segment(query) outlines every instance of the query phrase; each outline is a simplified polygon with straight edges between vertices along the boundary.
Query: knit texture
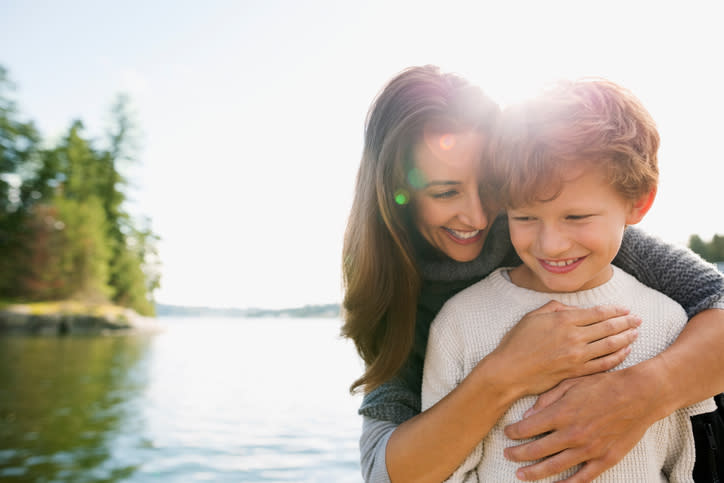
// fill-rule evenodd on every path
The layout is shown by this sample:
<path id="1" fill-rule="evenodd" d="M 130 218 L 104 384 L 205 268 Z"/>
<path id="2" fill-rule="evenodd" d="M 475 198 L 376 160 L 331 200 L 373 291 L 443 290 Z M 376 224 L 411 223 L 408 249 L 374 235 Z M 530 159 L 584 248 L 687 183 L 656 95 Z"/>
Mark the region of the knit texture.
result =
<path id="1" fill-rule="evenodd" d="M 363 468 L 365 481 L 388 482 L 384 449 L 393 429 L 381 423 L 387 421 L 398 425 L 418 414 L 421 408 L 420 400 L 423 365 L 430 324 L 444 303 L 455 294 L 486 276 L 495 268 L 521 264 L 510 242 L 506 216 L 501 216 L 492 224 L 482 254 L 474 261 L 465 263 L 432 257 L 418 256 L 418 263 L 424 278 L 418 302 L 414 346 L 405 366 L 396 377 L 365 395 L 359 411 L 364 418 L 381 422 L 376 424 L 371 421 L 363 427 L 360 448 Z M 690 318 L 701 310 L 712 307 L 724 308 L 724 277 L 712 266 L 690 251 L 667 244 L 633 227 L 628 227 L 625 231 L 620 251 L 613 263 L 654 289 L 667 295 L 683 306 Z M 384 426 L 386 435 L 374 438 L 365 437 L 367 429 Z"/>
<path id="2" fill-rule="evenodd" d="M 642 283 L 668 296 L 683 306 L 689 318 L 706 309 L 719 306 L 724 295 L 724 275 L 713 266 L 688 249 L 664 243 L 659 239 L 633 227 L 628 227 L 625 231 L 621 247 L 613 263 L 635 277 Z"/>
<path id="3" fill-rule="evenodd" d="M 655 356 L 671 344 L 686 324 L 687 317 L 682 307 L 672 300 L 640 283 L 633 277 L 614 267 L 614 276 L 606 283 L 590 290 L 561 294 L 542 293 L 518 287 L 507 278 L 505 269 L 498 270 L 484 280 L 459 293 L 448 301 L 432 324 L 425 362 L 422 389 L 422 410 L 434 405 L 462 381 L 482 359 L 496 348 L 505 334 L 527 313 L 554 299 L 568 305 L 583 307 L 606 304 L 616 304 L 628 307 L 643 320 L 631 353 L 617 369 L 630 366 Z M 594 481 L 600 482 L 627 482 L 690 481 L 695 459 L 694 441 L 689 416 L 715 410 L 713 399 L 708 400 L 678 411 L 652 425 L 642 439 L 619 463 Z M 515 402 L 449 480 L 453 482 L 474 481 L 516 482 L 515 472 L 520 465 L 503 457 L 503 448 L 517 444 L 504 435 L 504 427 L 522 419 L 523 413 L 535 403 L 536 396 L 529 396 Z M 576 467 L 566 472 L 541 481 L 556 481 L 574 474 Z"/>
<path id="4" fill-rule="evenodd" d="M 482 279 L 498 267 L 519 265 L 520 261 L 510 242 L 506 216 L 499 216 L 491 227 L 482 253 L 475 261 L 462 263 L 449 259 L 419 259 L 423 282 L 418 302 L 414 346 L 405 366 L 396 377 L 365 395 L 358 414 L 399 424 L 420 413 L 420 392 L 423 364 L 430 324 L 446 300 L 463 289 Z M 668 296 L 684 307 L 689 318 L 701 311 L 711 307 L 724 308 L 724 276 L 711 265 L 689 250 L 670 245 L 633 227 L 628 227 L 625 231 L 621 248 L 613 263 L 635 277 L 644 284 Z"/>

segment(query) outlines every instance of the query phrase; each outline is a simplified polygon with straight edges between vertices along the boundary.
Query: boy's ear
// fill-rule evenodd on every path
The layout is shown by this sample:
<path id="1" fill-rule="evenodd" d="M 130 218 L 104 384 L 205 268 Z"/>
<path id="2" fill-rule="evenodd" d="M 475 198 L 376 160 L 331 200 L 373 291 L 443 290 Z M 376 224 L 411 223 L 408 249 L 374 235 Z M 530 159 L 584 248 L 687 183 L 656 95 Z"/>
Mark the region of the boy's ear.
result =
<path id="1" fill-rule="evenodd" d="M 649 193 L 643 196 L 637 201 L 633 205 L 626 219 L 626 224 L 631 225 L 639 223 L 650 209 L 656 196 L 657 190 L 655 186 Z"/>

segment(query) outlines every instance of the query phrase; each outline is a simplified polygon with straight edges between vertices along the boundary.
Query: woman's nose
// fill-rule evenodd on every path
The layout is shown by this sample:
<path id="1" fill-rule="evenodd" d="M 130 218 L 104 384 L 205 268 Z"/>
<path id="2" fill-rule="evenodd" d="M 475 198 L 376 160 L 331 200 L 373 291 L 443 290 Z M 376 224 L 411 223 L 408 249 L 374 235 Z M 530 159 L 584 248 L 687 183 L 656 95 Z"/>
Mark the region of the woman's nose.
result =
<path id="1" fill-rule="evenodd" d="M 479 194 L 477 192 L 466 198 L 466 202 L 462 207 L 460 214 L 458 216 L 461 221 L 466 224 L 475 229 L 482 230 L 488 226 L 488 218 L 483 207 Z"/>

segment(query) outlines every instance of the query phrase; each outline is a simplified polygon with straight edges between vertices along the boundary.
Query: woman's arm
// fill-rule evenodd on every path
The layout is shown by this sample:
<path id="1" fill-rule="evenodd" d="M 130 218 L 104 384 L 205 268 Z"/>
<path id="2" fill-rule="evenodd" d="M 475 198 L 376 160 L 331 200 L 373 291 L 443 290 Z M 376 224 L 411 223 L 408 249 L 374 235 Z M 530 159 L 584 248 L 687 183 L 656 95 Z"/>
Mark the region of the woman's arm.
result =
<path id="1" fill-rule="evenodd" d="M 613 263 L 635 277 L 644 284 L 668 296 L 680 304 L 685 310 L 689 318 L 704 310 L 716 307 L 716 303 L 724 296 L 724 276 L 713 265 L 706 262 L 690 250 L 667 243 L 634 227 L 626 227 L 620 250 Z"/>
<path id="2" fill-rule="evenodd" d="M 387 471 L 385 452 L 388 440 L 393 431 L 397 429 L 398 424 L 388 421 L 376 419 L 367 416 L 363 416 L 362 433 L 360 439 L 361 471 L 365 482 L 386 483 L 391 483 Z"/>
<path id="3" fill-rule="evenodd" d="M 515 461 L 523 462 L 548 457 L 543 461 L 522 469 L 518 476 L 525 480 L 535 480 L 556 474 L 579 463 L 586 465 L 566 482 L 588 482 L 621 460 L 639 441 L 650 425 L 676 410 L 724 391 L 724 351 L 720 350 L 724 342 L 724 310 L 712 309 L 700 313 L 691 319 L 674 344 L 657 356 L 640 364 L 615 372 L 589 376 L 565 382 L 540 398 L 529 417 L 507 428 L 505 434 L 514 439 L 533 437 L 551 431 L 548 435 L 533 442 L 507 449 L 505 455 Z"/>
<path id="4" fill-rule="evenodd" d="M 598 372 L 615 366 L 625 358 L 628 345 L 635 339 L 635 331 L 628 330 L 637 326 L 640 321 L 619 308 L 610 307 L 561 311 L 561 304 L 552 303 L 526 316 L 504 339 L 498 349 L 482 360 L 470 374 L 450 393 L 426 411 L 404 422 L 392 432 L 386 446 L 385 461 L 391 482 L 442 481 L 456 469 L 512 403 L 523 395 L 542 392 L 567 377 Z M 577 342 L 561 342 L 561 337 L 568 337 L 576 333 Z M 594 343 L 607 336 L 605 343 Z M 578 329 L 571 331 L 573 324 Z"/>
<path id="5" fill-rule="evenodd" d="M 667 244 L 630 226 L 626 231 L 621 249 L 614 263 L 635 276 L 642 282 L 678 301 L 692 318 L 675 343 L 657 357 L 636 366 L 609 374 L 600 374 L 565 383 L 541 397 L 534 408 L 541 412 L 507 428 L 508 435 L 516 440 L 552 432 L 535 442 L 508 449 L 506 455 L 515 461 L 529 461 L 544 457 L 548 458 L 523 470 L 520 475 L 531 480 L 555 474 L 581 462 L 588 462 L 569 482 L 588 481 L 617 463 L 639 440 L 651 424 L 678 409 L 704 399 L 724 390 L 724 359 L 721 348 L 724 343 L 724 310 L 724 292 L 724 276 L 689 250 Z"/>

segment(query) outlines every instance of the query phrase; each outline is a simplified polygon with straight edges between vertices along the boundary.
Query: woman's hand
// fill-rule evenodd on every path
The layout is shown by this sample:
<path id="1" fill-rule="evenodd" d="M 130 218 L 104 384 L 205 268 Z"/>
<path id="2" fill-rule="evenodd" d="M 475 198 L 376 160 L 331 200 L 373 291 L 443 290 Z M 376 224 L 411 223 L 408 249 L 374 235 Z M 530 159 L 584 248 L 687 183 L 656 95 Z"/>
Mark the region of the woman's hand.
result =
<path id="1" fill-rule="evenodd" d="M 523 439 L 544 435 L 541 439 L 505 449 L 505 456 L 513 461 L 522 462 L 546 458 L 542 461 L 520 469 L 517 475 L 522 480 L 535 480 L 551 476 L 583 462 L 582 468 L 564 482 L 569 483 L 589 482 L 617 463 L 636 445 L 650 425 L 678 409 L 710 397 L 724 390 L 724 353 L 720 350 L 724 335 L 724 310 L 711 309 L 701 312 L 692 318 L 672 346 L 654 358 L 619 371 L 597 374 L 566 381 L 541 396 L 523 420 L 505 428 L 506 435 L 512 439 Z"/>
<path id="2" fill-rule="evenodd" d="M 522 462 L 546 458 L 542 461 L 520 469 L 515 476 L 523 480 L 535 480 L 557 474 L 577 464 L 585 463 L 577 473 L 564 481 L 568 483 L 578 483 L 589 482 L 620 461 L 638 442 L 651 424 L 656 421 L 656 391 L 637 391 L 632 388 L 645 386 L 642 381 L 636 381 L 633 373 L 623 370 L 610 373 L 598 374 L 564 381 L 559 385 L 541 396 L 522 421 L 506 427 L 505 434 L 512 439 L 522 439 L 548 433 L 540 439 L 518 446 L 507 448 L 504 453 L 507 459 Z"/>
<path id="3" fill-rule="evenodd" d="M 623 361 L 630 351 L 629 345 L 638 337 L 636 329 L 641 323 L 640 318 L 629 314 L 623 307 L 603 306 L 584 309 L 574 308 L 552 301 L 527 315 L 505 336 L 496 350 L 488 356 L 496 360 L 507 381 L 515 381 L 516 391 L 521 396 L 541 393 L 555 386 L 563 380 L 606 371 L 616 366 Z"/>

